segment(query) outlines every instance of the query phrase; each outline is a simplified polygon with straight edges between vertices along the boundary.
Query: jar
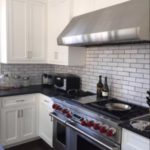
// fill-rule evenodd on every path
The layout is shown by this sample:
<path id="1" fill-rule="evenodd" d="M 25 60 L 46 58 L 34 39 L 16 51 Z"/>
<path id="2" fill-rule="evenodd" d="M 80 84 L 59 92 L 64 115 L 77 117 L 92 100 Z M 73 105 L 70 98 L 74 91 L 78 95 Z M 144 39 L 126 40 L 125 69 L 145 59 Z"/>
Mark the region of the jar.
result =
<path id="1" fill-rule="evenodd" d="M 26 87 L 30 85 L 30 77 L 23 77 L 23 87 Z"/>

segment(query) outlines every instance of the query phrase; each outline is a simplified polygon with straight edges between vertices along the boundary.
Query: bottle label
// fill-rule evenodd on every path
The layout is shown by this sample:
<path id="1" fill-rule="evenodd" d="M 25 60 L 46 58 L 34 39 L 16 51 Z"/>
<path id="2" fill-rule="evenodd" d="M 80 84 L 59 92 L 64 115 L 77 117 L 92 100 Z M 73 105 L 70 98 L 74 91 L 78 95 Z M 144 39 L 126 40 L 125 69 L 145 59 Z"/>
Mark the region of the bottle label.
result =
<path id="1" fill-rule="evenodd" d="M 107 97 L 108 96 L 108 92 L 102 91 L 102 95 L 103 97 Z"/>

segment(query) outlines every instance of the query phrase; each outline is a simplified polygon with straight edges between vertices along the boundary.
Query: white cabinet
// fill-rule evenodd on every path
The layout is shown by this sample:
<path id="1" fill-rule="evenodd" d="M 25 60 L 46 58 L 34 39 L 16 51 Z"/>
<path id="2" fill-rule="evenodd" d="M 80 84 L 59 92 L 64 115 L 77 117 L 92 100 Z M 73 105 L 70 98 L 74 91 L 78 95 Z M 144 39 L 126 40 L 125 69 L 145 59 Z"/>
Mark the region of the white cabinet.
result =
<path id="1" fill-rule="evenodd" d="M 2 117 L 2 124 L 1 122 L 2 128 L 2 140 L 3 144 L 8 144 L 17 142 L 19 139 L 19 124 L 20 120 L 18 119 L 19 117 L 19 110 L 15 108 L 7 108 L 1 111 L 3 112 L 1 113 Z"/>
<path id="2" fill-rule="evenodd" d="M 132 132 L 125 129 L 123 129 L 122 138 L 122 150 L 150 150 L 150 140 L 137 134 Z"/>
<path id="3" fill-rule="evenodd" d="M 36 106 L 34 98 L 34 96 L 30 95 L 25 95 L 21 96 L 14 96 L 3 98 L 2 99 L 1 118 L 1 130 L 2 140 L 2 144 L 7 145 L 15 143 L 32 138 L 36 137 Z"/>
<path id="4" fill-rule="evenodd" d="M 51 98 L 48 97 L 43 95 L 40 95 L 39 108 L 39 136 L 48 144 L 52 147 L 53 131 L 53 121 L 51 119 L 49 115 L 49 113 L 53 111 L 52 108 L 53 100 L 52 102 Z"/>
<path id="5" fill-rule="evenodd" d="M 67 65 L 83 65 L 84 63 L 85 52 L 85 48 L 79 48 L 64 46 L 59 46 L 57 43 L 57 38 L 59 35 L 63 30 L 67 24 L 68 24 L 72 17 L 72 0 L 49 0 L 48 12 L 48 53 L 48 63 L 52 64 Z"/>
<path id="6" fill-rule="evenodd" d="M 84 14 L 90 12 L 101 9 L 107 7 L 121 3 L 128 1 L 131 1 L 129 0 L 81 0 L 83 1 L 77 0 L 73 0 L 73 16 L 76 16 Z"/>
<path id="7" fill-rule="evenodd" d="M 36 131 L 36 113 L 35 115 L 36 111 L 34 103 L 33 105 L 29 105 L 22 108 L 21 111 L 22 115 L 21 113 L 22 117 L 21 124 L 21 136 L 22 140 L 29 139 L 37 135 L 35 135 Z"/>
<path id="8" fill-rule="evenodd" d="M 4 63 L 44 63 L 46 62 L 47 42 L 47 0 L 1 0 L 1 50 L 1 62 Z"/>

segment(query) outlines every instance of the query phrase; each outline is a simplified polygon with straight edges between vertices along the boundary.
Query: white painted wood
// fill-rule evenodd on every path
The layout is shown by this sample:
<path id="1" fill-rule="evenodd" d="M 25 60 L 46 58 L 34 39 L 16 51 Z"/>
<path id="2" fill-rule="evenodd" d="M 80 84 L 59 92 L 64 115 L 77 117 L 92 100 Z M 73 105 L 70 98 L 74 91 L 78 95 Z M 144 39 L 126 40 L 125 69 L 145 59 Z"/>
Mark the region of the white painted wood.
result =
<path id="1" fill-rule="evenodd" d="M 36 110 L 35 105 L 27 105 L 21 109 L 21 116 L 22 114 L 21 119 L 21 136 L 22 140 L 28 139 L 32 138 L 36 136 Z"/>
<path id="2" fill-rule="evenodd" d="M 34 95 L 30 94 L 32 95 L 28 94 L 30 95 L 23 95 L 15 96 L 11 96 L 5 97 L 1 99 L 2 101 L 2 107 L 4 108 L 5 107 L 20 106 L 27 104 L 30 104 L 28 105 L 35 103 L 35 99 Z"/>
<path id="3" fill-rule="evenodd" d="M 8 20 L 7 24 L 8 28 L 8 48 L 7 50 L 8 56 L 9 61 L 19 61 L 17 62 L 23 61 L 27 61 L 27 51 L 28 49 L 27 44 L 28 40 L 27 23 L 27 15 L 26 17 L 27 11 L 27 0 L 8 0 L 7 6 Z"/>
<path id="4" fill-rule="evenodd" d="M 2 0 L 1 9 L 2 14 L 1 19 L 1 56 L 1 62 L 4 63 L 46 63 L 47 41 L 47 0 Z"/>
<path id="5" fill-rule="evenodd" d="M 29 0 L 29 17 L 28 15 L 29 21 L 29 45 L 28 54 L 28 58 L 33 62 L 43 63 L 46 62 L 47 43 L 47 0 Z"/>
<path id="6" fill-rule="evenodd" d="M 53 137 L 53 122 L 50 118 L 49 113 L 53 111 L 52 108 L 53 100 L 52 102 L 51 98 L 48 97 L 43 95 L 40 95 L 39 108 L 39 136 L 48 144 L 52 147 L 53 147 L 52 141 Z"/>
<path id="7" fill-rule="evenodd" d="M 123 129 L 122 136 L 122 150 L 150 150 L 150 140 L 137 134 L 125 129 Z"/>
<path id="8" fill-rule="evenodd" d="M 19 111 L 17 108 L 5 108 L 7 109 L 2 109 L 1 112 L 1 122 L 2 120 L 1 124 L 2 138 L 2 144 L 8 145 L 9 144 L 15 143 L 19 141 L 19 137 L 20 137 L 19 133 L 20 127 L 19 129 L 20 120 L 18 119 Z"/>
<path id="9" fill-rule="evenodd" d="M 2 98 L 1 100 L 2 104 L 1 111 L 1 118 L 0 123 L 1 129 L 0 127 L 1 133 L 1 138 L 2 144 L 7 145 L 13 144 L 16 143 L 33 138 L 37 136 L 36 131 L 36 119 L 38 115 L 36 115 L 37 111 L 36 106 L 35 97 L 34 93 L 32 96 L 32 94 L 30 95 L 13 96 Z M 5 102 L 6 100 L 6 104 Z"/>
<path id="10" fill-rule="evenodd" d="M 85 48 L 77 48 L 81 50 L 79 51 L 74 52 L 75 55 L 72 55 L 73 52 L 72 48 L 67 47 L 69 46 L 59 46 L 57 43 L 57 38 L 59 35 L 64 29 L 67 24 L 68 24 L 72 17 L 72 0 L 49 0 L 48 13 L 48 28 L 49 26 L 48 33 L 48 63 L 52 64 L 65 65 L 82 65 L 84 64 L 84 59 L 83 60 L 83 61 L 79 61 L 83 56 L 83 59 L 85 55 Z M 79 60 L 78 59 L 77 55 L 78 57 L 79 55 Z"/>

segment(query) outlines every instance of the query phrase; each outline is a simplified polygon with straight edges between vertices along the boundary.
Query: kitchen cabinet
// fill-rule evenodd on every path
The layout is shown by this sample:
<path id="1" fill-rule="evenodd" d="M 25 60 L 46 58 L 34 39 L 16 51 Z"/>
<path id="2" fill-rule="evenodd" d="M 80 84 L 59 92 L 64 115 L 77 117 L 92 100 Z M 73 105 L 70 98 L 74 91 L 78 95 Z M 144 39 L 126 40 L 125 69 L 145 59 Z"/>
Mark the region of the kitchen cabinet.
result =
<path id="1" fill-rule="evenodd" d="M 67 24 L 68 24 L 72 17 L 72 0 L 49 0 L 48 3 L 48 28 L 48 63 L 52 64 L 63 65 L 83 65 L 85 61 L 85 48 L 79 48 L 64 46 L 59 46 L 57 43 L 57 38 L 59 35 L 63 30 Z"/>
<path id="2" fill-rule="evenodd" d="M 123 129 L 122 136 L 122 150 L 150 150 L 150 140 L 137 134 L 125 129 Z"/>
<path id="3" fill-rule="evenodd" d="M 6 145 L 13 144 L 18 142 L 36 137 L 36 106 L 34 96 L 30 95 L 25 95 L 20 96 L 14 96 L 3 98 L 2 99 L 1 118 L 1 128 L 2 144 Z"/>
<path id="4" fill-rule="evenodd" d="M 1 13 L 1 50 L 0 48 L 1 56 L 1 62 L 4 63 L 46 63 L 47 43 L 47 0 L 1 0 L 1 9 L 0 7 Z"/>
<path id="5" fill-rule="evenodd" d="M 43 95 L 40 95 L 39 108 L 39 136 L 48 144 L 52 147 L 53 147 L 52 145 L 53 141 L 52 143 L 53 135 L 53 122 L 50 117 L 49 114 L 49 113 L 53 111 L 52 109 L 53 101 L 52 102 L 51 98 L 48 97 Z"/>
<path id="6" fill-rule="evenodd" d="M 101 9 L 107 7 L 121 3 L 128 1 L 131 1 L 129 0 L 81 0 L 83 1 L 77 0 L 73 0 L 73 16 L 76 16 L 84 14 L 90 12 Z"/>

